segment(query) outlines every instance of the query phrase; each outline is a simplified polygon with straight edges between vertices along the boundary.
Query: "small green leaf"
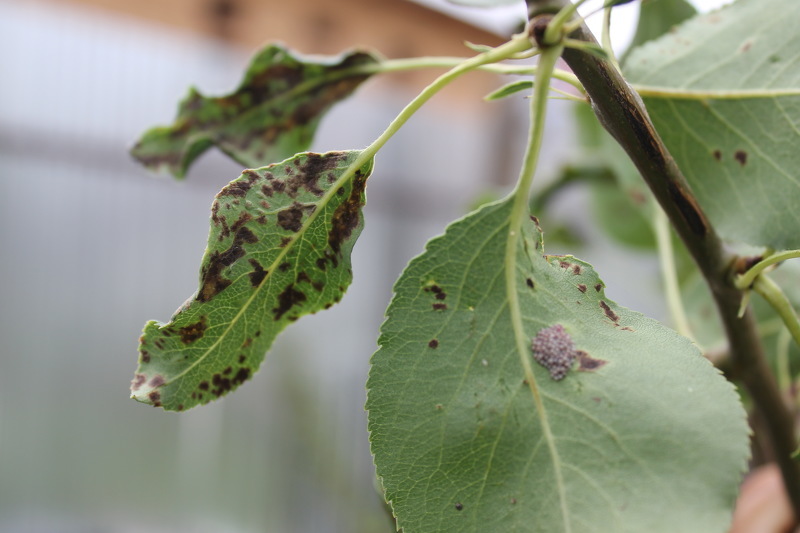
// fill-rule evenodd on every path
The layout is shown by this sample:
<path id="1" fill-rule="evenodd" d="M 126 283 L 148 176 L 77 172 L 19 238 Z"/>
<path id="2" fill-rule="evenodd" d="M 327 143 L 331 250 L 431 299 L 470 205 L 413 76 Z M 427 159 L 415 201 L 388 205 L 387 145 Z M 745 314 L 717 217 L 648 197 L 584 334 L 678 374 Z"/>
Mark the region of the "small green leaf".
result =
<path id="1" fill-rule="evenodd" d="M 503 261 L 512 203 L 507 200 L 486 207 L 451 225 L 444 235 L 429 242 L 425 252 L 411 262 L 397 283 L 372 363 L 368 384 L 369 432 L 378 475 L 400 526 L 405 533 L 514 531 L 535 532 L 725 532 L 749 451 L 745 414 L 733 388 L 688 340 L 654 321 L 615 304 L 605 296 L 603 283 L 590 265 L 571 256 L 544 256 L 536 221 L 525 222 L 516 254 L 517 287 L 525 337 L 531 338 L 531 353 L 518 354 L 506 290 Z M 534 380 L 527 382 L 519 355 L 530 358 Z M 571 343 L 575 350 L 565 361 L 557 348 Z M 575 359 L 563 380 L 558 365 L 571 359 Z"/>
<path id="2" fill-rule="evenodd" d="M 655 126 L 689 182 L 696 197 L 720 235 L 729 241 L 782 249 L 800 249 L 800 176 L 797 171 L 800 166 L 800 77 L 800 34 L 795 30 L 800 14 L 800 3 L 795 0 L 740 0 L 717 11 L 691 19 L 669 33 L 636 49 L 625 64 L 627 76 L 642 96 Z"/>
<path id="3" fill-rule="evenodd" d="M 501 99 L 521 91 L 530 91 L 533 87 L 533 82 L 530 80 L 521 80 L 507 84 L 484 97 L 484 100 L 491 101 Z"/>
<path id="4" fill-rule="evenodd" d="M 172 410 L 185 410 L 218 397 L 236 388 L 255 373 L 276 336 L 286 325 L 304 315 L 328 308 L 340 300 L 351 281 L 350 253 L 363 225 L 361 211 L 365 201 L 364 187 L 372 168 L 371 159 L 358 168 L 353 168 L 360 151 L 321 153 L 302 153 L 281 163 L 254 170 L 247 170 L 218 193 L 213 204 L 208 246 L 202 261 L 198 291 L 174 314 L 169 323 L 147 322 L 140 340 L 139 366 L 131 387 L 133 399 Z"/>
<path id="5" fill-rule="evenodd" d="M 321 116 L 334 104 L 350 95 L 370 74 L 368 66 L 378 62 L 378 58 L 366 52 L 356 51 L 321 62 L 300 58 L 279 45 L 269 45 L 254 57 L 239 87 L 231 94 L 220 97 L 205 97 L 192 87 L 179 107 L 178 116 L 172 126 L 154 128 L 146 132 L 131 151 L 133 156 L 152 171 L 169 173 L 178 178 L 183 177 L 191 163 L 213 144 L 244 166 L 257 167 L 282 160 L 309 148 Z"/>

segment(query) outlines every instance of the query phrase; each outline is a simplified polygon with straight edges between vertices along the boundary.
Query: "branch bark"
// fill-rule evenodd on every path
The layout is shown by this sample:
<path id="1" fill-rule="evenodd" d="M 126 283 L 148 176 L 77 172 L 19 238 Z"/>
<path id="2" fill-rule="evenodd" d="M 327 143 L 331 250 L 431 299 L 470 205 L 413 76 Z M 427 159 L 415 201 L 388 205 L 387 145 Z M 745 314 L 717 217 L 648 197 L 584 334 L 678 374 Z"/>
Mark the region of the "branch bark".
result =
<path id="1" fill-rule="evenodd" d="M 584 52 L 567 48 L 562 57 L 584 86 L 597 116 L 601 123 L 625 150 L 654 194 L 697 264 L 712 292 L 729 341 L 732 364 L 751 396 L 756 408 L 765 421 L 769 439 L 796 517 L 800 517 L 800 466 L 790 457 L 796 448 L 793 418 L 768 367 L 753 315 L 749 308 L 740 319 L 738 312 L 743 293 L 733 285 L 731 270 L 736 257 L 728 251 L 698 204 L 685 178 L 656 131 L 638 94 L 630 87 L 616 68 L 608 62 Z M 552 14 L 569 4 L 569 0 L 526 0 L 534 38 L 541 47 L 545 28 Z M 584 24 L 569 37 L 589 42 L 596 42 L 588 28 Z"/>

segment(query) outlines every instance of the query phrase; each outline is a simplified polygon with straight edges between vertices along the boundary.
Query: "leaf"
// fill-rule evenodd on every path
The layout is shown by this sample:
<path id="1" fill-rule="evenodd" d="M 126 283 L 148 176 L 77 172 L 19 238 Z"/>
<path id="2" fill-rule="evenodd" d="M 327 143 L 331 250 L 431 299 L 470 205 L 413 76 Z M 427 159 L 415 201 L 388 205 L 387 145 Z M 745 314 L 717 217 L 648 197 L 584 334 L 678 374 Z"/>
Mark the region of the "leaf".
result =
<path id="1" fill-rule="evenodd" d="M 365 182 L 372 169 L 372 160 L 355 167 L 360 151 L 319 153 L 304 153 L 277 164 L 254 170 L 247 170 L 218 193 L 213 204 L 208 244 L 201 266 L 198 291 L 174 314 L 169 323 L 148 322 L 140 339 L 139 365 L 131 387 L 133 399 L 171 410 L 185 410 L 223 395 L 239 386 L 255 373 L 276 336 L 286 325 L 304 315 L 328 308 L 341 299 L 352 278 L 350 253 L 362 227 L 361 209 L 365 201 Z"/>
<path id="2" fill-rule="evenodd" d="M 641 2 L 638 21 L 636 31 L 630 47 L 623 56 L 623 65 L 632 50 L 648 41 L 655 39 L 663 35 L 676 25 L 694 16 L 697 12 L 695 8 L 685 0 L 652 0 Z"/>
<path id="3" fill-rule="evenodd" d="M 513 332 L 506 293 L 503 260 L 512 202 L 507 200 L 486 207 L 451 225 L 444 235 L 429 242 L 425 252 L 411 262 L 398 281 L 370 370 L 367 403 L 372 451 L 385 494 L 404 533 L 513 531 L 536 532 L 725 532 L 731 509 L 748 455 L 748 431 L 744 413 L 733 388 L 688 340 L 650 319 L 617 305 L 605 296 L 603 283 L 589 264 L 569 256 L 543 256 L 540 247 L 540 232 L 534 222 L 526 222 L 516 254 L 517 284 L 525 336 L 534 339 L 547 328 L 562 325 L 578 352 L 572 368 L 559 382 L 529 354 L 535 381 L 527 384 Z"/>
<path id="4" fill-rule="evenodd" d="M 332 105 L 348 96 L 375 71 L 368 68 L 379 60 L 368 52 L 356 51 L 320 62 L 296 56 L 283 47 L 274 44 L 266 47 L 254 57 L 240 85 L 233 93 L 219 97 L 205 97 L 192 87 L 180 105 L 176 121 L 170 127 L 156 127 L 146 132 L 130 153 L 151 171 L 170 173 L 177 178 L 182 178 L 193 161 L 213 144 L 245 167 L 257 167 L 282 160 L 309 147 L 321 117 Z"/>
<path id="5" fill-rule="evenodd" d="M 796 208 L 800 200 L 800 150 L 800 60 L 800 37 L 795 26 L 800 17 L 800 3 L 793 0 L 741 0 L 718 11 L 692 19 L 673 32 L 634 51 L 626 64 L 627 76 L 641 94 L 658 131 L 687 178 L 701 205 L 723 238 L 756 246 L 768 246 L 778 249 L 800 248 L 800 212 Z"/>
<path id="6" fill-rule="evenodd" d="M 530 80 L 522 80 L 518 81 L 512 82 L 503 86 L 484 97 L 484 100 L 491 101 L 501 99 L 521 91 L 530 91 L 533 86 L 533 82 Z"/>

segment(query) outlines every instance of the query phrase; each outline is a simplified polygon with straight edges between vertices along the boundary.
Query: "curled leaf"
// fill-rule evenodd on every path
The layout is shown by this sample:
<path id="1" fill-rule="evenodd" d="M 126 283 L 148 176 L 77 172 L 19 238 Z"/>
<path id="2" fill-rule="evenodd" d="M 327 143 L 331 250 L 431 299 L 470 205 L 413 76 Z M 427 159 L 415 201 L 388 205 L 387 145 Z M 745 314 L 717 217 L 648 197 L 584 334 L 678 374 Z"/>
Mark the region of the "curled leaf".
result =
<path id="1" fill-rule="evenodd" d="M 282 46 L 272 44 L 266 47 L 254 57 L 239 87 L 232 93 L 219 97 L 206 97 L 192 87 L 179 106 L 178 116 L 172 126 L 152 128 L 144 134 L 130 152 L 136 159 L 152 171 L 169 173 L 182 179 L 193 160 L 214 145 L 246 167 L 258 167 L 281 160 L 308 149 L 321 117 L 334 104 L 350 95 L 372 72 L 368 67 L 380 60 L 368 52 L 355 51 L 331 60 L 317 61 L 296 56 Z"/>

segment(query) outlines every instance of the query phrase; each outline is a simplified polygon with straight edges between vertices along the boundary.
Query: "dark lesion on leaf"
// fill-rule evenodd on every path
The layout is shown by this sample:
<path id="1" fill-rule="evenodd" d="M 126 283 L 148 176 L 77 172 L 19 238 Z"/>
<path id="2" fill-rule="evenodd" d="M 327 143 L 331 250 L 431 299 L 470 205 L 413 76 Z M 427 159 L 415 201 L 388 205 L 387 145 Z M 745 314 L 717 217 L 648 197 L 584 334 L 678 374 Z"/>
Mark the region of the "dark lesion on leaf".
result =
<path id="1" fill-rule="evenodd" d="M 600 299 L 599 304 L 600 308 L 602 309 L 606 317 L 610 320 L 617 326 L 619 325 L 619 321 L 620 317 L 615 313 L 605 301 L 601 300 Z"/>
<path id="2" fill-rule="evenodd" d="M 157 391 L 152 391 L 148 394 L 148 398 L 154 407 L 159 407 L 162 405 L 160 400 L 161 398 L 160 393 Z"/>
<path id="3" fill-rule="evenodd" d="M 181 338 L 182 344 L 190 344 L 202 338 L 207 327 L 207 317 L 203 316 L 198 322 L 179 328 L 178 332 Z"/>
<path id="4" fill-rule="evenodd" d="M 734 157 L 737 162 L 742 166 L 743 166 L 747 163 L 748 153 L 743 150 L 738 150 L 734 153 Z"/>
<path id="5" fill-rule="evenodd" d="M 448 308 L 447 304 L 443 303 L 433 303 L 432 306 L 433 310 L 437 310 L 440 311 L 445 310 Z"/>
<path id="6" fill-rule="evenodd" d="M 253 271 L 249 274 L 250 282 L 253 287 L 258 287 L 266 277 L 268 273 L 263 267 L 257 260 L 250 258 L 249 262 L 253 268 Z"/>
<path id="7" fill-rule="evenodd" d="M 578 290 L 582 293 L 586 293 L 587 289 L 587 286 L 584 284 L 578 284 L 577 286 Z"/>
<path id="8" fill-rule="evenodd" d="M 576 353 L 579 365 L 578 370 L 581 371 L 592 371 L 596 370 L 600 368 L 608 363 L 608 361 L 596 358 L 591 357 L 588 353 L 582 350 L 577 350 Z"/>
<path id="9" fill-rule="evenodd" d="M 242 244 L 253 244 L 259 240 L 248 227 L 240 227 L 235 234 L 233 242 L 229 248 L 223 252 L 215 251 L 201 269 L 201 283 L 196 300 L 203 302 L 208 301 L 230 285 L 232 281 L 221 276 L 224 269 L 231 266 L 246 254 Z"/>
<path id="10" fill-rule="evenodd" d="M 135 374 L 134 378 L 131 383 L 131 391 L 135 392 L 147 381 L 147 377 L 143 374 Z"/>
<path id="11" fill-rule="evenodd" d="M 307 204 L 305 205 L 295 201 L 291 206 L 278 212 L 277 221 L 279 226 L 287 231 L 298 232 L 302 227 L 302 220 L 305 213 L 311 213 L 317 208 L 312 204 Z"/>
<path id="12" fill-rule="evenodd" d="M 337 207 L 332 216 L 331 223 L 332 227 L 328 235 L 328 244 L 336 256 L 340 256 L 342 244 L 349 238 L 360 223 L 360 211 L 364 204 L 364 192 L 366 185 L 367 176 L 360 170 L 355 172 L 352 183 L 352 188 L 348 197 Z"/>
<path id="13" fill-rule="evenodd" d="M 157 388 L 165 384 L 166 382 L 164 376 L 160 375 L 155 375 L 150 381 L 148 385 L 152 388 Z"/>
<path id="14" fill-rule="evenodd" d="M 272 309 L 275 321 L 279 320 L 291 309 L 296 305 L 302 304 L 307 298 L 305 294 L 295 288 L 294 283 L 287 286 L 278 296 L 278 306 Z"/>

